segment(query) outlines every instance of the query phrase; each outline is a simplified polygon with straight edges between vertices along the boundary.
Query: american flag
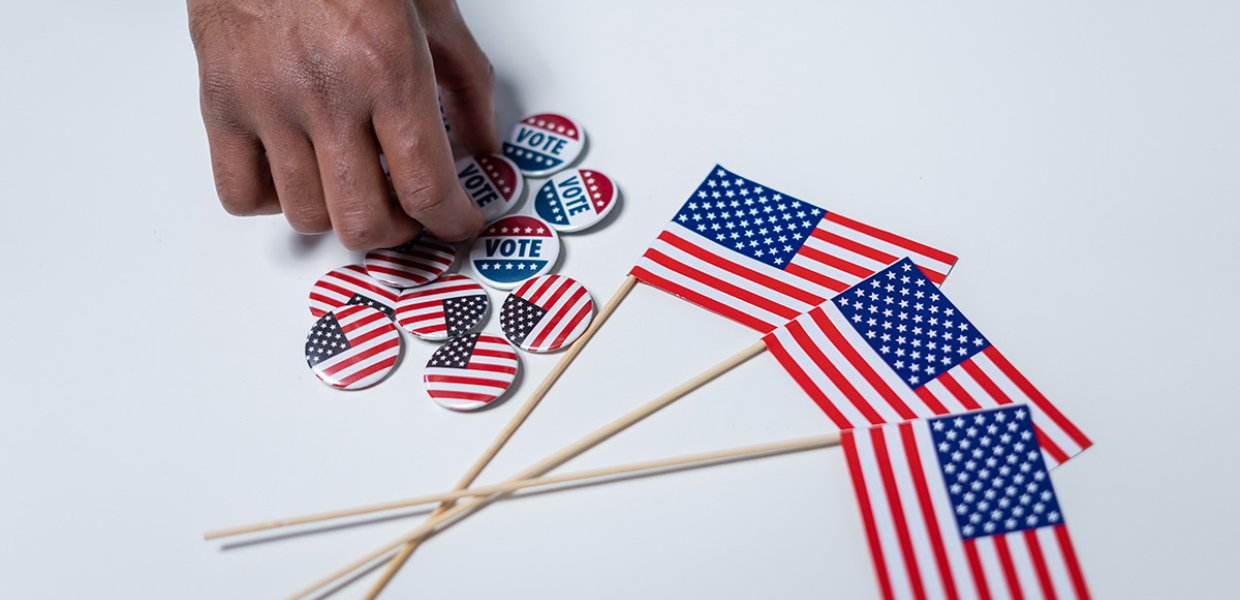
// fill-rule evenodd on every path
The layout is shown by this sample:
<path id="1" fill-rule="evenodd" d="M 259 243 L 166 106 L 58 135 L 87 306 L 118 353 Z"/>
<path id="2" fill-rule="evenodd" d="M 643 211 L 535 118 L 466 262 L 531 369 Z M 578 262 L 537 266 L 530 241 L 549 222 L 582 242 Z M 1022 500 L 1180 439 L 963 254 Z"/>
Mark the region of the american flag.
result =
<path id="1" fill-rule="evenodd" d="M 374 278 L 388 285 L 399 288 L 405 288 L 423 285 L 439 277 L 451 267 L 455 258 L 455 251 L 453 247 L 427 235 L 421 235 L 413 240 L 397 247 L 370 251 L 365 255 L 364 264 L 366 271 Z"/>
<path id="2" fill-rule="evenodd" d="M 1091 445 L 1090 440 L 1030 383 L 907 257 L 764 337 L 764 341 L 778 361 L 839 428 L 846 429 L 1018 403 L 1029 403 L 1034 424 L 1050 463 L 1059 464 Z"/>
<path id="3" fill-rule="evenodd" d="M 309 306 L 312 316 L 319 317 L 341 307 L 349 305 L 363 305 L 378 309 L 392 318 L 399 294 L 369 275 L 361 265 L 348 265 L 329 272 L 316 281 L 309 294 Z"/>
<path id="4" fill-rule="evenodd" d="M 883 598 L 1089 598 L 1089 593 L 1032 424 L 1032 414 L 1023 405 L 1013 405 L 1002 408 L 846 431 L 841 438 Z"/>
<path id="5" fill-rule="evenodd" d="M 489 297 L 481 285 L 465 275 L 451 274 L 423 286 L 404 290 L 401 294 L 395 310 L 395 317 L 400 326 L 419 338 L 436 341 L 444 340 L 468 332 L 484 319 L 489 309 Z"/>
<path id="6" fill-rule="evenodd" d="M 942 282 L 956 261 L 956 256 L 837 214 L 769 188 L 716 166 L 633 268 L 631 274 L 646 283 L 700 305 L 765 333 L 823 302 L 902 257 L 909 256 L 937 284 Z"/>
<path id="7" fill-rule="evenodd" d="M 592 299 L 585 287 L 574 279 L 560 275 L 545 275 L 528 280 L 507 297 L 501 309 L 501 326 L 508 339 L 521 348 L 531 352 L 549 352 L 562 348 L 577 339 L 589 325 L 594 307 Z"/>
<path id="8" fill-rule="evenodd" d="M 378 383 L 393 369 L 401 353 L 401 339 L 397 328 L 383 312 L 364 305 L 352 305 L 343 307 L 320 317 L 308 335 L 305 344 L 305 355 L 308 364 L 320 379 L 333 387 L 341 389 L 361 389 Z"/>
<path id="9" fill-rule="evenodd" d="M 473 333 L 454 338 L 436 350 L 426 365 L 423 380 L 429 395 L 440 405 L 453 410 L 468 411 L 482 408 L 500 397 L 514 381 L 519 365 L 516 352 L 504 338 L 490 333 Z"/>

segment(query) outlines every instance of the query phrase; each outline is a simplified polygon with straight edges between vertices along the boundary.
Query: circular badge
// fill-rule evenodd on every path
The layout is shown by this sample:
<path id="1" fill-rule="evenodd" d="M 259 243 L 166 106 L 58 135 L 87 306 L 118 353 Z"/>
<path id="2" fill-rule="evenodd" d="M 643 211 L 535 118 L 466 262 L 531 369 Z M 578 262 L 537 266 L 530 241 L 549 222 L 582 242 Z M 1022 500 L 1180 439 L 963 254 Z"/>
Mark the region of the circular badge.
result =
<path id="1" fill-rule="evenodd" d="M 471 411 L 485 407 L 504 394 L 514 381 L 519 365 L 517 354 L 513 348 L 503 337 L 488 333 L 473 333 L 454 338 L 436 350 L 426 365 L 422 379 L 428 393 L 440 406 L 457 411 Z"/>
<path id="2" fill-rule="evenodd" d="M 455 258 L 455 252 L 452 246 L 426 235 L 422 235 L 402 245 L 393 248 L 373 250 L 366 254 L 364 260 L 365 269 L 373 277 L 386 284 L 399 288 L 405 288 L 423 285 L 438 278 L 452 266 Z"/>
<path id="3" fill-rule="evenodd" d="M 525 280 L 547 273 L 555 266 L 560 250 L 558 234 L 545 222 L 535 217 L 522 215 L 512 215 L 502 218 L 485 228 L 481 235 L 474 241 L 470 256 L 472 264 L 485 283 L 499 289 L 512 289 Z"/>
<path id="4" fill-rule="evenodd" d="M 455 163 L 458 179 L 468 195 L 481 209 L 487 223 L 492 222 L 507 213 L 520 197 L 524 187 L 524 179 L 517 167 L 512 161 L 501 156 L 489 155 L 462 158 Z"/>
<path id="5" fill-rule="evenodd" d="M 398 297 L 398 292 L 387 287 L 367 273 L 366 269 L 359 265 L 348 265 L 329 272 L 316 281 L 309 294 L 309 308 L 312 315 L 318 317 L 344 306 L 351 305 L 369 306 L 379 310 L 392 317 Z"/>
<path id="6" fill-rule="evenodd" d="M 583 151 L 586 137 L 584 131 L 572 120 L 565 116 L 554 114 L 538 114 L 526 118 L 514 126 L 508 137 L 503 143 L 503 154 L 517 165 L 525 175 L 542 176 L 557 172 L 573 163 Z"/>
<path id="7" fill-rule="evenodd" d="M 396 305 L 395 314 L 398 324 L 413 335 L 422 339 L 440 341 L 469 332 L 486 317 L 490 305 L 488 295 L 481 285 L 465 275 L 450 274 L 424 286 L 403 290 Z"/>
<path id="8" fill-rule="evenodd" d="M 582 169 L 572 169 L 554 176 L 539 189 L 534 200 L 536 213 L 559 232 L 577 232 L 591 227 L 606 217 L 616 205 L 618 198 L 618 188 L 610 178 L 597 171 Z"/>
<path id="9" fill-rule="evenodd" d="M 501 327 L 508 339 L 523 350 L 537 353 L 554 351 L 570 345 L 587 329 L 593 316 L 594 304 L 586 288 L 574 279 L 560 275 L 547 275 L 528 280 L 506 297 L 501 310 Z"/>
<path id="10" fill-rule="evenodd" d="M 305 355 L 308 365 L 320 380 L 335 388 L 349 390 L 366 388 L 384 379 L 395 367 L 401 352 L 401 339 L 398 329 L 383 312 L 367 306 L 351 305 L 329 312 L 320 317 L 307 336 L 305 344 Z"/>

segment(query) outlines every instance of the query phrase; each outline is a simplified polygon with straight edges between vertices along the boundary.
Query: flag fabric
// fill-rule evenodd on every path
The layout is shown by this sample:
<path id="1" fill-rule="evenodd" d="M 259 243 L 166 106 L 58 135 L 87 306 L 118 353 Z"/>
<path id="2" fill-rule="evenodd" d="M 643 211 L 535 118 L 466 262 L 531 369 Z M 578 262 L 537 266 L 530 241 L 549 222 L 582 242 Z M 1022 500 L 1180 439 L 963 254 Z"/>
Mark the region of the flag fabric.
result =
<path id="1" fill-rule="evenodd" d="M 767 332 L 805 312 L 901 258 L 908 256 L 937 284 L 942 283 L 957 259 L 954 255 L 843 216 L 769 188 L 716 165 L 630 272 L 642 282 L 686 299 L 759 331 Z"/>
<path id="2" fill-rule="evenodd" d="M 438 278 L 451 267 L 455 259 L 455 251 L 453 246 L 424 234 L 400 246 L 389 248 L 372 250 L 365 255 L 364 262 L 365 270 L 374 278 L 388 285 L 399 288 L 406 288 L 420 286 Z"/>
<path id="3" fill-rule="evenodd" d="M 844 431 L 841 439 L 882 595 L 886 599 L 923 598 L 1089 598 L 1088 590 L 1033 427 L 1032 414 L 1024 405 L 1011 405 L 1000 408 Z"/>
<path id="4" fill-rule="evenodd" d="M 363 305 L 381 310 L 391 318 L 394 314 L 394 308 L 398 300 L 398 292 L 387 287 L 367 273 L 364 267 L 359 265 L 348 265 L 329 272 L 316 281 L 309 294 L 309 306 L 311 314 L 316 317 L 320 317 L 338 308 L 349 305 Z"/>
<path id="5" fill-rule="evenodd" d="M 401 339 L 398 330 L 387 315 L 379 310 L 363 305 L 350 305 L 322 315 L 307 336 L 304 349 L 307 363 L 318 377 L 327 384 L 340 389 L 361 389 L 378 383 L 394 368 L 401 352 Z"/>
<path id="6" fill-rule="evenodd" d="M 481 285 L 465 275 L 450 274 L 423 286 L 403 290 L 395 309 L 395 317 L 400 326 L 419 338 L 436 341 L 440 341 L 466 333 L 479 324 L 489 311 L 489 297 Z"/>
<path id="7" fill-rule="evenodd" d="M 594 306 L 592 299 L 586 288 L 574 279 L 560 275 L 544 275 L 526 281 L 506 298 L 501 309 L 501 327 L 510 341 L 526 351 L 535 352 L 550 352 L 565 346 L 578 338 L 590 324 Z"/>
<path id="8" fill-rule="evenodd" d="M 846 429 L 1027 402 L 1048 461 L 1055 466 L 1091 445 L 1090 440 L 1045 397 L 1010 362 L 907 257 L 763 337 L 776 359 L 839 428 Z"/>
<path id="9" fill-rule="evenodd" d="M 466 411 L 479 409 L 491 403 L 503 394 L 514 381 L 518 368 L 518 357 L 512 346 L 502 337 L 487 333 L 473 333 L 454 338 L 435 351 L 428 362 L 423 374 L 423 380 L 429 395 L 442 406 L 455 410 Z"/>

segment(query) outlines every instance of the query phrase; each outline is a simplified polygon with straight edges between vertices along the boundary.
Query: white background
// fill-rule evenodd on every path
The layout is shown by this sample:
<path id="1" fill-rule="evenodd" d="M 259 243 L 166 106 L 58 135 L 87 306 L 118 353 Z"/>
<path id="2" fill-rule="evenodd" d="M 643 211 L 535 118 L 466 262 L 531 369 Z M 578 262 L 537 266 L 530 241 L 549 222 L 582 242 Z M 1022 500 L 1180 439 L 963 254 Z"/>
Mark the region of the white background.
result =
<path id="1" fill-rule="evenodd" d="M 620 215 L 600 231 L 567 237 L 560 272 L 579 278 L 603 301 L 662 224 L 715 162 L 798 197 L 952 250 L 963 257 L 944 289 L 1098 444 L 1054 476 L 1091 587 L 1102 598 L 1232 596 L 1237 536 L 1236 265 L 1240 186 L 1240 19 L 1234 2 L 693 2 L 469 2 L 463 9 L 500 74 L 501 129 L 525 112 L 562 111 L 581 120 L 593 139 L 584 164 L 611 173 L 625 190 Z M 356 259 L 330 238 L 301 239 L 278 218 L 234 219 L 220 210 L 214 195 L 183 4 L 175 2 L 47 2 L 11 3 L 0 22 L 0 243 L 5 255 L 0 303 L 0 596 L 15 598 L 268 598 L 282 596 L 415 526 L 408 518 L 226 549 L 199 539 L 207 529 L 442 490 L 453 483 L 557 359 L 525 355 L 521 386 L 506 404 L 479 414 L 450 414 L 421 392 L 419 370 L 435 346 L 407 338 L 404 362 L 390 379 L 370 391 L 340 394 L 315 381 L 302 360 L 306 292 L 318 274 Z M 821 451 L 518 499 L 489 508 L 423 546 L 389 589 L 393 598 L 854 598 L 877 593 L 840 451 Z M 484 476 L 499 480 L 754 341 L 756 334 L 654 289 L 639 287 Z M 822 433 L 827 421 L 766 354 L 570 464 L 575 469 Z"/>

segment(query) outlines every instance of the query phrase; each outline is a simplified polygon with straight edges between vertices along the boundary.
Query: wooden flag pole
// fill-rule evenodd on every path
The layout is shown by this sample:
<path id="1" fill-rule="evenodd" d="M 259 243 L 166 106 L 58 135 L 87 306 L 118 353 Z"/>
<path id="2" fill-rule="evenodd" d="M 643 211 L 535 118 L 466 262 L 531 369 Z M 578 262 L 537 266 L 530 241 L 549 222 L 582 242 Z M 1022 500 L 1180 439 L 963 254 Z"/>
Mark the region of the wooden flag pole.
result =
<path id="1" fill-rule="evenodd" d="M 759 341 L 649 402 L 509 478 L 506 482 L 537 478 L 615 435 L 766 350 L 766 343 Z M 290 600 L 301 599 L 384 556 L 393 549 L 419 541 L 440 528 L 454 523 L 491 503 L 498 498 L 499 493 L 476 498 L 462 504 L 458 504 L 434 517 L 430 518 L 422 525 L 378 549 L 314 582 L 289 596 Z"/>
<path id="2" fill-rule="evenodd" d="M 286 527 L 351 517 L 439 502 L 510 492 L 528 488 L 611 478 L 616 476 L 678 468 L 695 468 L 822 448 L 839 445 L 840 433 L 833 433 L 768 443 L 686 455 L 523 480 L 518 480 L 400 500 L 268 521 L 204 533 L 204 539 L 210 540 Z"/>
<path id="3" fill-rule="evenodd" d="M 540 384 L 487 448 L 478 458 L 456 484 L 454 491 L 467 489 L 488 465 L 522 425 L 586 345 L 609 318 L 638 282 L 636 277 L 629 274 L 596 316 L 581 337 L 572 344 Z M 417 548 L 419 541 L 413 540 L 404 546 L 365 595 L 365 600 L 372 600 L 378 596 Z M 429 519 L 434 520 L 454 505 L 449 499 L 431 513 Z"/>

